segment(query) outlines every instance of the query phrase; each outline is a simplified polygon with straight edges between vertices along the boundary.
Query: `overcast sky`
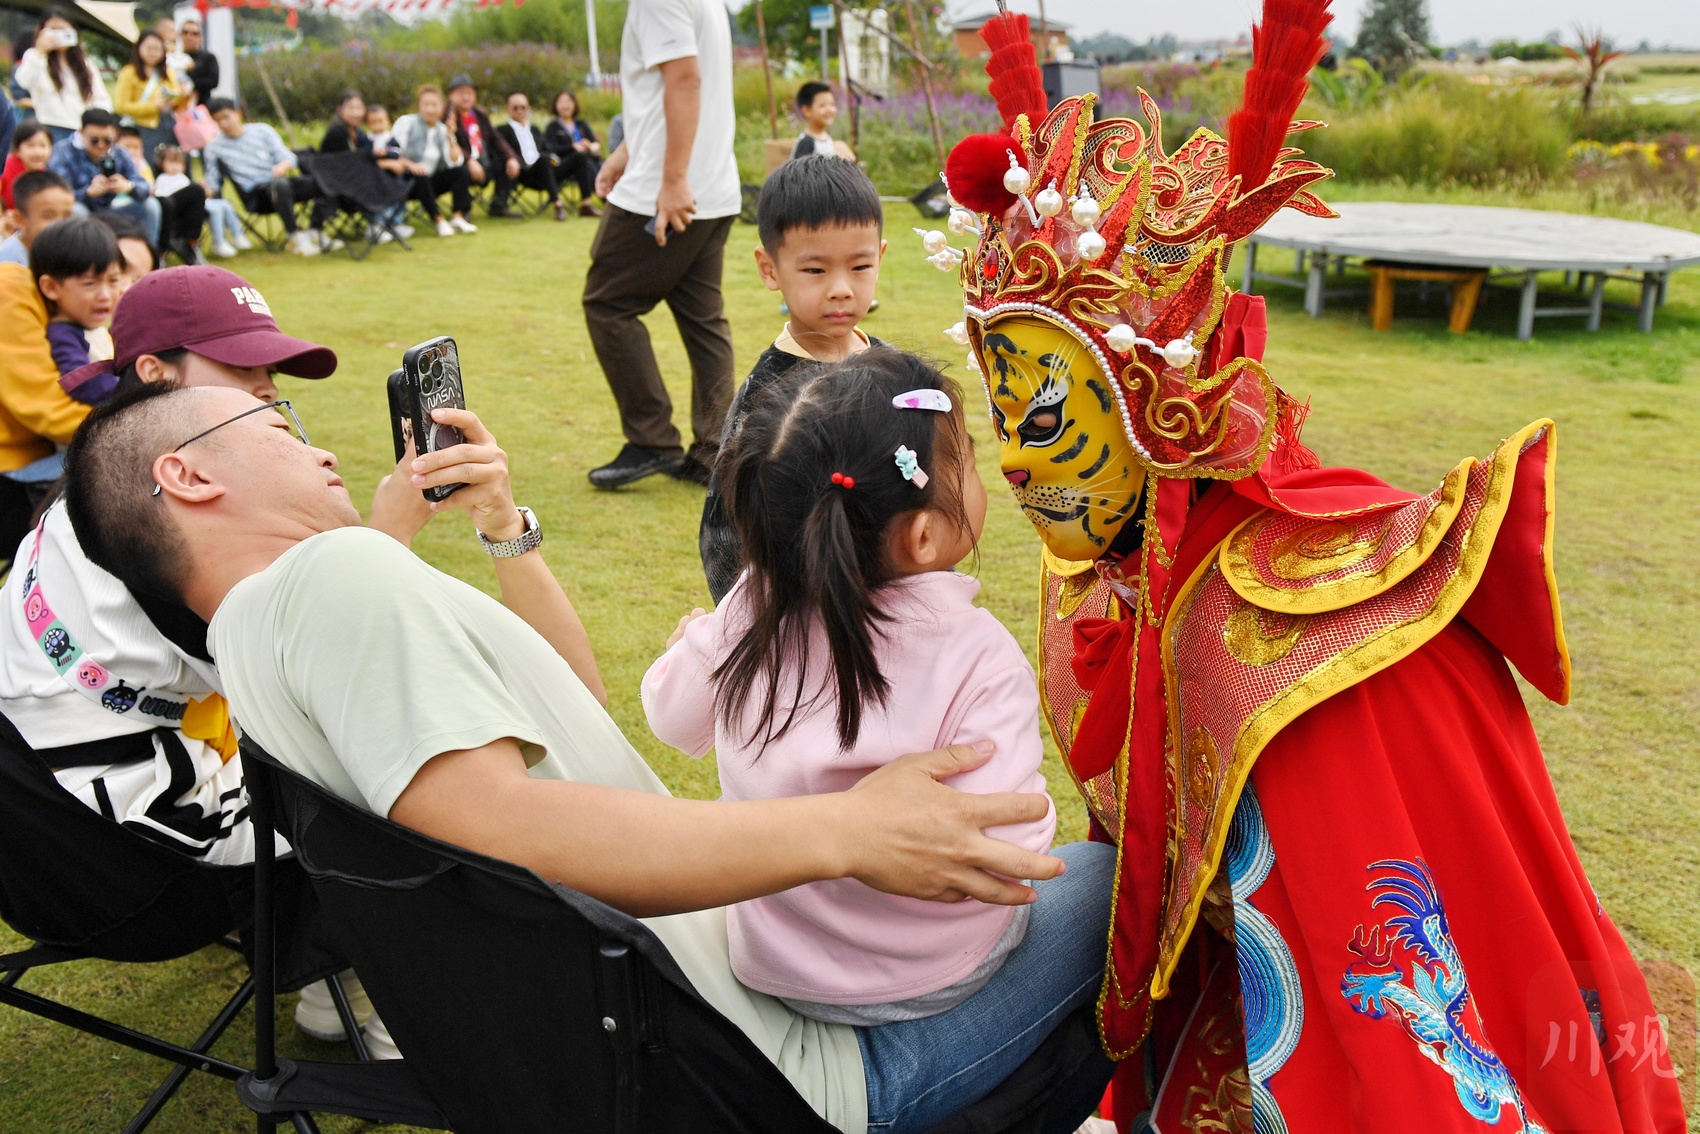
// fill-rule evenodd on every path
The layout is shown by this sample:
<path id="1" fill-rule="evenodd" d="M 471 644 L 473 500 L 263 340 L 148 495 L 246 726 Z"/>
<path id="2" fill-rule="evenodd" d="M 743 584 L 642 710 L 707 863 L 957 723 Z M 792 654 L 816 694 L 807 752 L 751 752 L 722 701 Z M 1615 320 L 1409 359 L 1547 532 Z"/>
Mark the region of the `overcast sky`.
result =
<path id="1" fill-rule="evenodd" d="M 1436 42 L 1454 44 L 1473 38 L 1485 42 L 1503 38 L 1534 40 L 1555 29 L 1572 39 L 1572 24 L 1598 25 L 1621 45 L 1632 46 L 1645 39 L 1656 45 L 1667 43 L 1700 47 L 1700 0 L 1427 0 Z M 1047 14 L 1071 23 L 1077 38 L 1107 29 L 1140 41 L 1169 31 L 1182 38 L 1216 38 L 1249 28 L 1262 9 L 1258 0 L 1045 0 Z M 1365 0 L 1335 0 L 1336 27 L 1343 36 L 1354 36 Z M 948 0 L 952 14 L 993 10 L 991 0 Z M 1012 9 L 1037 14 L 1040 0 L 1011 0 Z"/>

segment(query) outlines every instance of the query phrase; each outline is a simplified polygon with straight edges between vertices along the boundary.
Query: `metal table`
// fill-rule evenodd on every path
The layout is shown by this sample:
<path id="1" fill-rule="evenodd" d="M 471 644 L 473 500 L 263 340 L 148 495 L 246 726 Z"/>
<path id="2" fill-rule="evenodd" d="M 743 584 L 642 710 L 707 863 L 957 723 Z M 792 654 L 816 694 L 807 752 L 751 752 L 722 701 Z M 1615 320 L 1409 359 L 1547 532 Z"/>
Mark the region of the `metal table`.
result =
<path id="1" fill-rule="evenodd" d="M 1325 274 L 1331 260 L 1340 275 L 1348 258 L 1502 270 L 1521 281 L 1518 339 L 1531 339 L 1536 317 L 1586 316 L 1588 331 L 1599 329 L 1606 278 L 1640 279 L 1639 329 L 1651 332 L 1656 307 L 1663 303 L 1670 272 L 1700 264 L 1700 234 L 1656 225 L 1592 216 L 1504 207 L 1382 202 L 1337 203 L 1340 219 L 1318 219 L 1285 209 L 1249 238 L 1245 250 L 1242 290 L 1251 292 L 1257 280 L 1305 288 L 1305 311 L 1319 317 L 1329 293 Z M 1585 305 L 1538 307 L 1537 276 L 1540 271 L 1576 273 L 1579 286 L 1588 286 Z M 1298 251 L 1302 280 L 1255 269 L 1260 244 Z"/>

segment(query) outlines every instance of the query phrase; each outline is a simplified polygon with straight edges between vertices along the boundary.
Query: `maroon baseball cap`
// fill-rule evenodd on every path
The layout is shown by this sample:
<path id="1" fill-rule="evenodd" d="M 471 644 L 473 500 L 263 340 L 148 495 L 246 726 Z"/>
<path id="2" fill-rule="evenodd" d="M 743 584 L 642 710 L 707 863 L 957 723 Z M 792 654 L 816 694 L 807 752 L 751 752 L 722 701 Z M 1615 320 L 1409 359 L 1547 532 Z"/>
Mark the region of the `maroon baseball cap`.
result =
<path id="1" fill-rule="evenodd" d="M 65 378 L 71 387 L 99 373 L 121 373 L 143 355 L 186 348 L 215 361 L 241 368 L 264 366 L 297 377 L 317 380 L 333 374 L 338 362 L 332 349 L 281 333 L 263 296 L 240 276 L 224 268 L 210 265 L 170 267 L 146 274 L 125 293 L 116 308 L 110 330 L 116 357 L 84 367 Z"/>

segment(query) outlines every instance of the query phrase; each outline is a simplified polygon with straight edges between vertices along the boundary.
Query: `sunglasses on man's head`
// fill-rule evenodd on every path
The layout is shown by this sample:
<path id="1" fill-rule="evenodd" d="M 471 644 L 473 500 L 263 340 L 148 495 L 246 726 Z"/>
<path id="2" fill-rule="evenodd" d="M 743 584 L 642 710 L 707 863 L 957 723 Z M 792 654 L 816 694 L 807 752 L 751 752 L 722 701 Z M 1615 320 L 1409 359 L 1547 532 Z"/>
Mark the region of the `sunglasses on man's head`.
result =
<path id="1" fill-rule="evenodd" d="M 244 411 L 198 433 L 176 446 L 170 453 L 176 453 L 189 445 L 206 437 L 216 431 L 245 418 L 264 411 L 282 407 L 292 426 L 292 435 L 305 445 L 309 445 L 310 441 L 293 408 L 291 401 L 287 399 L 279 399 Z M 151 495 L 160 496 L 163 487 L 156 483 Z"/>

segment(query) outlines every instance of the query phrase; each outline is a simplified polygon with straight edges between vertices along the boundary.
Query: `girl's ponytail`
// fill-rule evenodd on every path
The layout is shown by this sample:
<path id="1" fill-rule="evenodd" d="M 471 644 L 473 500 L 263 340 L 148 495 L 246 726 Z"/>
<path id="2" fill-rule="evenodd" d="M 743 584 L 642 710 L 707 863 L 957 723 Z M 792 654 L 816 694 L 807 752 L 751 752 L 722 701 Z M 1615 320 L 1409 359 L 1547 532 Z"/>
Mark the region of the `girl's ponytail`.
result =
<path id="1" fill-rule="evenodd" d="M 868 549 L 860 548 L 850 512 L 862 503 L 853 497 L 856 488 L 854 480 L 847 486 L 835 483 L 812 508 L 803 527 L 801 543 L 804 591 L 822 621 L 836 677 L 838 735 L 846 748 L 858 737 L 863 701 L 884 704 L 889 686 L 879 670 L 873 648 L 874 623 L 885 618 L 875 605 L 866 567 L 862 561 Z"/>
<path id="2" fill-rule="evenodd" d="M 714 673 L 718 719 L 728 731 L 736 731 L 759 703 L 750 739 L 762 745 L 785 736 L 797 714 L 827 695 L 835 699 L 838 738 L 845 749 L 856 743 L 866 705 L 884 705 L 890 688 L 878 667 L 875 639 L 885 618 L 877 592 L 895 577 L 886 546 L 895 519 L 925 508 L 959 512 L 960 461 L 972 461 L 962 421 L 962 400 L 956 386 L 919 358 L 889 349 L 873 349 L 834 365 L 799 364 L 756 396 L 747 416 L 726 440 L 715 469 L 730 521 L 740 540 L 747 568 L 740 590 L 748 610 L 748 626 Z M 944 390 L 951 412 L 897 408 L 898 397 L 918 390 Z M 820 672 L 818 653 L 823 637 L 831 673 Z M 911 478 L 909 461 L 929 475 Z"/>

